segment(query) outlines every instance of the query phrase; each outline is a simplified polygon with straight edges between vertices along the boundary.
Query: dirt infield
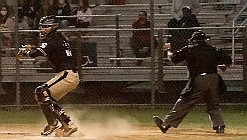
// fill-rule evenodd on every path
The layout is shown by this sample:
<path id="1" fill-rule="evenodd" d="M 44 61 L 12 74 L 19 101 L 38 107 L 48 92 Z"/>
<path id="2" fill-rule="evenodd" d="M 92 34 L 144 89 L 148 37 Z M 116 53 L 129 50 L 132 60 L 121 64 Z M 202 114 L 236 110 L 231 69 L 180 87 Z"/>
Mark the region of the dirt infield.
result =
<path id="1" fill-rule="evenodd" d="M 113 123 L 112 126 L 105 126 L 101 124 L 97 123 L 92 123 L 90 124 L 86 124 L 79 126 L 79 130 L 75 134 L 68 138 L 64 137 L 55 137 L 54 134 L 50 136 L 44 137 L 40 136 L 40 132 L 43 128 L 43 124 L 21 125 L 13 125 L 15 124 L 7 125 L 0 125 L 0 139 L 3 140 L 62 140 L 72 140 L 70 139 L 77 140 L 162 140 L 160 139 L 167 140 L 201 140 L 199 139 L 206 140 L 204 139 L 211 140 L 238 140 L 247 138 L 247 133 L 245 129 L 245 131 L 226 129 L 225 134 L 217 134 L 209 128 L 208 129 L 202 128 L 178 128 L 176 129 L 172 128 L 165 134 L 160 132 L 157 127 L 151 126 L 149 127 L 145 126 L 131 126 L 127 123 L 123 123 L 119 126 Z"/>

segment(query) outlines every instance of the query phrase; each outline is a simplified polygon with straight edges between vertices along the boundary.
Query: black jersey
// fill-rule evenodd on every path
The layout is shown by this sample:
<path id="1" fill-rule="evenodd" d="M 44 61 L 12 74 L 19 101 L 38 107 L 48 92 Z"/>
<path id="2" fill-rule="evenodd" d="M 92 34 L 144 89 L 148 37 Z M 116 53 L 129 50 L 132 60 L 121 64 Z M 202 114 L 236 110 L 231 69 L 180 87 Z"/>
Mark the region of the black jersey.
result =
<path id="1" fill-rule="evenodd" d="M 178 62 L 185 61 L 187 62 L 187 65 L 190 75 L 197 75 L 201 73 L 217 73 L 217 66 L 225 64 L 226 65 L 230 65 L 232 62 L 232 60 L 230 56 L 224 51 L 210 45 L 203 41 L 201 41 L 194 45 L 187 46 L 176 52 L 174 54 L 172 58 L 172 61 L 176 63 Z"/>
<path id="2" fill-rule="evenodd" d="M 48 38 L 45 42 L 41 43 L 40 47 L 39 47 L 35 50 L 29 53 L 29 55 L 30 57 L 45 56 L 52 66 L 55 71 L 58 72 L 65 70 L 76 70 L 76 65 L 75 56 L 74 56 L 69 44 L 64 36 L 63 36 L 59 33 L 56 32 L 52 37 Z"/>

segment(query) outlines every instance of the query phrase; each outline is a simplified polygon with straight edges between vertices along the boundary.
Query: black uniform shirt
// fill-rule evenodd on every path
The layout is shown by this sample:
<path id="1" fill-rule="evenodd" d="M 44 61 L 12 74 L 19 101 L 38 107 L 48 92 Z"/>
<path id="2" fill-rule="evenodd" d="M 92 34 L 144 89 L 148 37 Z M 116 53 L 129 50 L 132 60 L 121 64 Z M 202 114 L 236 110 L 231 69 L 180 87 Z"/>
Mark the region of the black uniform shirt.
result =
<path id="1" fill-rule="evenodd" d="M 180 50 L 174 53 L 172 57 L 172 61 L 175 63 L 186 61 L 190 76 L 197 75 L 201 73 L 217 73 L 217 66 L 222 64 L 229 65 L 232 63 L 232 59 L 231 58 L 226 52 L 216 48 L 210 45 L 203 41 L 199 41 L 201 42 L 197 42 L 197 44 L 193 45 L 186 46 Z"/>
<path id="2" fill-rule="evenodd" d="M 29 55 L 30 57 L 45 56 L 50 63 L 55 71 L 58 72 L 65 70 L 76 70 L 76 64 L 75 57 L 73 54 L 69 44 L 63 36 L 59 33 L 55 33 L 54 35 L 47 39 L 47 41 L 41 44 L 40 47 L 35 50 L 30 52 Z"/>

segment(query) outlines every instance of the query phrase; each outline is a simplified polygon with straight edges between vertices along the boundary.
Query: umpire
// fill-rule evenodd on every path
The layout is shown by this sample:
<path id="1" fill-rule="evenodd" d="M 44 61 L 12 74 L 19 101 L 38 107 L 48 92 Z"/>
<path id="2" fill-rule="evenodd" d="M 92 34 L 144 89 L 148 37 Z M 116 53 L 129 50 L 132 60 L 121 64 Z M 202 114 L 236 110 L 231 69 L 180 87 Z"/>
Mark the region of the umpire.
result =
<path id="1" fill-rule="evenodd" d="M 153 116 L 154 121 L 161 131 L 165 134 L 170 127 L 177 128 L 182 121 L 197 102 L 203 99 L 206 104 L 207 112 L 212 123 L 213 129 L 218 133 L 224 133 L 225 126 L 221 111 L 219 104 L 219 94 L 226 91 L 226 88 L 221 76 L 217 72 L 217 67 L 224 71 L 231 65 L 232 61 L 231 57 L 227 53 L 208 44 L 206 41 L 209 37 L 201 31 L 195 31 L 190 39 L 191 45 L 185 46 L 181 50 L 177 51 L 171 55 L 171 59 L 174 63 L 178 63 L 183 61 L 187 62 L 187 68 L 189 72 L 189 79 L 187 84 L 180 94 L 180 98 L 176 102 L 174 106 L 170 112 L 166 116 L 163 120 L 157 116 Z"/>

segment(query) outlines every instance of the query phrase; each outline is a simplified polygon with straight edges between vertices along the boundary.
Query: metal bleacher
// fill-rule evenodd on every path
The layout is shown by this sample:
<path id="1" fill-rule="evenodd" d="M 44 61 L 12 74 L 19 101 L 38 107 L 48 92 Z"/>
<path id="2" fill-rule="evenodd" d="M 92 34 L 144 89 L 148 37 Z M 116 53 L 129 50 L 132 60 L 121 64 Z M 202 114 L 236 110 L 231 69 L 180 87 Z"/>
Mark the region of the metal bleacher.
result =
<path id="1" fill-rule="evenodd" d="M 197 16 L 199 21 L 203 27 L 224 27 L 231 26 L 231 22 L 232 18 L 236 13 L 237 9 L 237 4 L 229 4 L 228 8 L 217 9 L 217 6 L 225 3 L 202 3 L 203 8 L 199 15 Z M 140 74 L 146 74 L 147 71 L 150 72 L 150 64 L 150 60 L 143 66 L 148 68 L 146 69 L 148 70 L 137 69 L 133 67 L 136 61 L 134 61 L 129 57 L 133 57 L 133 53 L 131 55 L 129 38 L 131 37 L 131 31 L 126 31 L 121 34 L 120 46 L 123 53 L 121 67 L 117 67 L 120 69 L 110 68 L 108 75 L 115 74 L 118 70 L 120 75 L 122 75 L 122 72 L 126 71 L 127 75 L 123 75 L 123 77 L 126 77 L 126 80 L 141 80 L 146 79 L 145 81 L 150 80 L 150 73 L 149 76 L 144 75 L 140 78 L 134 77 L 131 74 L 134 73 L 133 71 L 146 71 Z M 138 12 L 143 9 L 149 13 L 149 5 L 147 4 L 140 5 L 136 4 L 132 4 L 130 5 L 112 6 L 108 5 L 95 9 L 96 13 L 102 13 L 112 15 L 119 14 L 119 19 L 120 29 L 126 28 L 130 30 L 132 24 L 137 18 Z M 167 23 L 171 18 L 171 4 L 156 4 L 154 8 L 154 16 L 155 28 L 167 28 Z M 187 79 L 186 71 L 186 67 L 182 66 L 177 66 L 173 65 L 171 66 L 164 66 L 164 80 L 176 80 L 180 79 L 183 80 Z M 212 34 L 211 40 L 219 47 L 225 49 L 231 49 L 231 44 L 220 43 L 222 38 L 221 37 L 228 29 L 208 29 L 204 29 L 206 33 Z M 95 28 L 103 28 L 101 27 L 115 28 L 116 26 L 115 17 L 110 17 L 106 18 L 102 17 L 103 18 L 95 18 L 94 21 L 96 23 L 104 23 L 102 24 L 92 26 Z M 234 66 L 227 72 L 222 76 L 226 79 L 233 79 L 242 80 L 242 65 L 238 66 Z M 103 44 L 99 44 L 102 50 L 107 47 L 104 45 L 113 45 L 112 48 L 116 47 L 115 46 L 115 40 L 112 40 L 112 42 L 108 41 Z M 114 35 L 116 32 L 101 32 L 105 35 Z M 130 75 L 129 69 L 134 69 Z M 127 78 L 128 76 L 132 76 L 132 78 Z M 242 48 L 241 43 L 239 47 Z M 237 75 L 230 75 L 234 73 Z M 107 79 L 106 76 L 102 76 Z M 104 75 L 107 75 L 105 72 Z M 124 59 L 128 58 L 130 59 Z"/>
<path id="2" fill-rule="evenodd" d="M 151 71 L 149 67 L 94 67 L 96 68 L 90 67 L 84 67 L 81 74 L 81 78 L 84 81 L 150 81 L 150 73 Z M 42 70 L 40 67 L 35 65 L 33 61 L 29 61 L 31 62 L 26 62 L 21 64 L 20 77 L 20 82 L 44 82 L 48 80 L 54 76 L 54 74 L 49 72 L 47 73 L 38 70 Z M 185 66 L 164 66 L 163 75 L 165 76 L 163 77 L 164 81 L 183 80 L 187 80 L 187 70 Z M 3 57 L 2 61 L 4 66 L 2 73 L 3 73 L 3 82 L 12 82 L 16 81 L 15 57 Z M 230 68 L 224 73 L 222 73 L 224 80 L 242 80 L 242 66 L 238 65 Z"/>
<path id="3" fill-rule="evenodd" d="M 82 36 L 85 42 L 93 42 L 97 43 L 97 67 L 82 67 L 81 78 L 84 81 L 150 81 L 151 70 L 150 66 L 152 62 L 150 58 L 144 60 L 143 66 L 135 66 L 136 61 L 131 59 L 121 60 L 121 65 L 117 67 L 117 61 L 111 61 L 110 58 L 116 58 L 116 15 L 119 15 L 119 21 L 120 29 L 124 29 L 119 31 L 120 37 L 120 43 L 121 57 L 126 58 L 133 58 L 134 56 L 130 48 L 131 29 L 132 22 L 137 19 L 138 12 L 141 10 L 145 10 L 149 13 L 149 5 L 127 4 L 129 5 L 102 5 L 93 9 L 94 11 L 95 17 L 93 17 L 93 23 L 86 35 Z M 214 10 L 216 3 L 203 3 L 203 10 L 198 16 L 199 21 L 203 27 L 218 27 L 231 25 L 231 20 L 236 11 L 237 6 L 233 6 L 232 8 L 224 10 Z M 23 61 L 20 65 L 21 70 L 20 73 L 20 82 L 44 82 L 50 79 L 55 74 L 48 72 L 43 72 L 39 70 L 43 69 L 39 65 L 39 60 L 45 60 L 40 58 L 36 61 Z M 172 65 L 164 65 L 163 68 L 164 81 L 183 80 L 187 80 L 187 73 L 186 66 L 170 64 Z M 156 4 L 154 8 L 155 13 L 154 14 L 155 28 L 165 28 L 168 21 L 171 17 L 171 4 Z M 12 82 L 16 81 L 16 57 L 2 57 L 3 71 L 2 69 L 3 77 L 3 82 Z M 234 65 L 229 70 L 222 74 L 225 80 L 243 80 L 242 65 Z M 205 29 L 206 34 L 207 33 L 213 34 L 212 40 L 221 42 L 221 35 L 218 30 Z M 221 47 L 226 46 L 225 44 L 217 44 Z M 231 48 L 229 43 L 227 48 Z M 157 32 L 155 32 L 156 36 Z"/>

